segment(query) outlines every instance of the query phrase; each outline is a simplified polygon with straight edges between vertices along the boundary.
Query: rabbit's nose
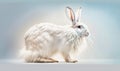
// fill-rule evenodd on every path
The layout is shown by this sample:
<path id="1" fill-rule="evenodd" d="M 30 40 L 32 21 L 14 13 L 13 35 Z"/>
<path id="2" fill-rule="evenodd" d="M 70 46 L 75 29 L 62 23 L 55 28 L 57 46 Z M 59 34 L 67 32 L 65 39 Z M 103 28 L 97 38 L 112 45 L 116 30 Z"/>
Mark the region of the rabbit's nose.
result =
<path id="1" fill-rule="evenodd" d="M 88 35 L 89 35 L 88 31 L 87 34 Z"/>

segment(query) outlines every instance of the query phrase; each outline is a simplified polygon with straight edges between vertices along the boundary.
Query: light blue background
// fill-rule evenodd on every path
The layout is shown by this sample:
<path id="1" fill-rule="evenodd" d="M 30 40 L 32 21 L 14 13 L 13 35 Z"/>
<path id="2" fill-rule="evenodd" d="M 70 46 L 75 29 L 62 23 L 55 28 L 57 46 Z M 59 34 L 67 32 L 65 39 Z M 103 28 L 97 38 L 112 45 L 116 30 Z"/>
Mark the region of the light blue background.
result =
<path id="1" fill-rule="evenodd" d="M 86 52 L 83 53 L 83 55 L 81 55 L 81 59 L 90 60 L 98 60 L 96 63 L 99 63 L 99 60 L 104 60 L 103 61 L 103 63 L 110 60 L 111 63 L 120 63 L 120 36 L 120 22 L 120 1 L 116 0 L 112 1 L 112 0 L 80 0 L 73 1 L 61 0 L 59 1 L 55 0 L 49 1 L 51 0 L 41 1 L 42 0 L 36 1 L 38 0 L 30 1 L 25 1 L 19 0 L 21 1 L 13 0 L 9 0 L 11 1 L 3 0 L 5 1 L 0 1 L 0 59 L 4 59 L 15 58 L 18 53 L 19 50 L 18 49 L 23 46 L 19 46 L 20 44 L 20 39 L 24 39 L 22 38 L 27 29 L 31 27 L 33 25 L 42 22 L 49 22 L 61 24 L 63 25 L 70 22 L 67 18 L 64 12 L 66 6 L 70 6 L 71 7 L 75 10 L 81 6 L 82 6 L 83 10 L 82 15 L 82 20 L 89 28 L 91 32 L 94 43 L 93 48 L 88 48 Z"/>

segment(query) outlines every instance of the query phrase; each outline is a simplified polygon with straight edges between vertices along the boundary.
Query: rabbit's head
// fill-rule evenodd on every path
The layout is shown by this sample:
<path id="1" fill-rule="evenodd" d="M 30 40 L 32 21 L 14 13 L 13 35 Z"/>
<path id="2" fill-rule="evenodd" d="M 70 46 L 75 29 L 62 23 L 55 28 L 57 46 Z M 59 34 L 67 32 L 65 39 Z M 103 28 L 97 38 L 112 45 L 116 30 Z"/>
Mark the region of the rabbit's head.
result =
<path id="1" fill-rule="evenodd" d="M 80 37 L 87 37 L 89 34 L 88 30 L 86 25 L 81 23 L 80 21 L 81 17 L 81 13 L 82 9 L 81 7 L 78 9 L 76 13 L 73 13 L 75 12 L 71 9 L 73 8 L 67 7 L 66 8 L 66 13 L 69 18 L 70 19 L 72 23 L 71 28 L 75 29 L 75 30 Z"/>

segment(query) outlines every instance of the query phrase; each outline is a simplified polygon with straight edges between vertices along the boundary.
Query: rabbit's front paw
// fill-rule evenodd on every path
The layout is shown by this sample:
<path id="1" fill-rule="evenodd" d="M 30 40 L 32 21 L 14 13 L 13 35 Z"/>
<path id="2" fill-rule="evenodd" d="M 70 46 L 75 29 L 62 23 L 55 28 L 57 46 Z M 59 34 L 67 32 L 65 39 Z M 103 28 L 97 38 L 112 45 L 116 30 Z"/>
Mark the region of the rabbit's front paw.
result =
<path id="1" fill-rule="evenodd" d="M 75 60 L 67 60 L 66 62 L 71 63 L 75 63 L 79 61 Z"/>

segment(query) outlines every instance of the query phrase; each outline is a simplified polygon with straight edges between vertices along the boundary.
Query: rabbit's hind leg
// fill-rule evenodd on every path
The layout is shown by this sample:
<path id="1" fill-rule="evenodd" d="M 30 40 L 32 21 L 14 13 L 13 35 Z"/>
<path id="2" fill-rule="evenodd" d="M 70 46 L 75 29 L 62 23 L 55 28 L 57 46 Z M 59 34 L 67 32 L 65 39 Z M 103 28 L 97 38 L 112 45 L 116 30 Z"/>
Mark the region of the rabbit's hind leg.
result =
<path id="1" fill-rule="evenodd" d="M 58 61 L 51 58 L 45 57 L 36 57 L 38 58 L 34 58 L 32 62 L 33 63 L 57 63 Z"/>

